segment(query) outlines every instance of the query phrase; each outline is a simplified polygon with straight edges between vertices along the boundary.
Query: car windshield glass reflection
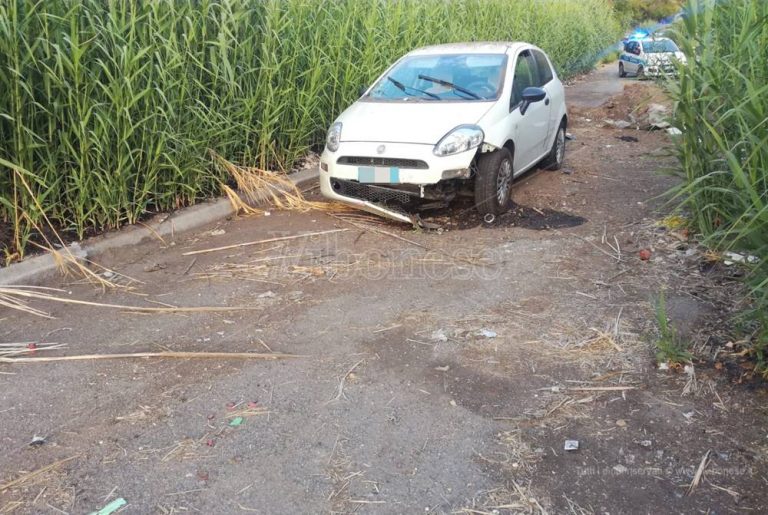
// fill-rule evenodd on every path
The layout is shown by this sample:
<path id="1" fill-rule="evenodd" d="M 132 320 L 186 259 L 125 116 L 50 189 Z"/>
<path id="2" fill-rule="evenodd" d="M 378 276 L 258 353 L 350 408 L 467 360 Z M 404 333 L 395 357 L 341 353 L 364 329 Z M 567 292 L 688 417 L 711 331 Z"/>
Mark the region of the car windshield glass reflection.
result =
<path id="1" fill-rule="evenodd" d="M 437 100 L 464 101 L 468 102 L 490 100 L 498 98 L 502 86 L 503 74 L 506 65 L 507 57 L 503 54 L 473 54 L 453 55 L 424 55 L 405 58 L 399 63 L 381 80 L 373 87 L 366 100 L 399 100 L 413 102 L 433 102 Z"/>
<path id="2" fill-rule="evenodd" d="M 654 41 L 643 41 L 643 47 L 646 53 L 670 53 L 679 52 L 678 48 L 673 41 L 669 40 L 658 40 Z"/>

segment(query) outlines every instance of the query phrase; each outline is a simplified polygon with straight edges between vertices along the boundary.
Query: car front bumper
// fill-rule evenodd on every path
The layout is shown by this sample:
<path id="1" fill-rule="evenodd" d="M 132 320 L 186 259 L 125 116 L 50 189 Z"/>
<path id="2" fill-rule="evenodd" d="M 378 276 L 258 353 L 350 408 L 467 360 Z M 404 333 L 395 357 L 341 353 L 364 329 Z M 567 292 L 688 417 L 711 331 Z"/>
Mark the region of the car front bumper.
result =
<path id="1" fill-rule="evenodd" d="M 408 199 L 423 198 L 425 187 L 433 186 L 443 180 L 469 178 L 471 164 L 477 152 L 477 148 L 450 156 L 438 157 L 433 154 L 434 145 L 397 143 L 355 142 L 342 142 L 337 152 L 324 151 L 321 157 L 320 172 L 321 193 L 327 198 L 348 204 L 365 211 L 404 222 L 414 223 L 413 217 L 395 206 L 407 203 Z"/>

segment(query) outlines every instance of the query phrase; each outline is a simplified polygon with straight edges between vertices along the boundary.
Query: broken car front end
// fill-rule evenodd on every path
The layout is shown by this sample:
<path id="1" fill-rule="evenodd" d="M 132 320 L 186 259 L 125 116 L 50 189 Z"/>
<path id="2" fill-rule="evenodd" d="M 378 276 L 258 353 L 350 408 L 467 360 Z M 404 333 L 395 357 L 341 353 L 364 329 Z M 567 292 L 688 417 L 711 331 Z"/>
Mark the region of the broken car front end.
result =
<path id="1" fill-rule="evenodd" d="M 320 173 L 321 192 L 327 197 L 375 214 L 408 223 L 415 223 L 414 209 L 431 205 L 443 205 L 453 198 L 464 181 L 470 178 L 472 163 L 477 152 L 476 135 L 474 139 L 461 148 L 472 147 L 449 155 L 435 155 L 439 145 L 413 144 L 409 143 L 349 142 L 339 143 L 336 152 L 326 148 L 321 158 Z"/>

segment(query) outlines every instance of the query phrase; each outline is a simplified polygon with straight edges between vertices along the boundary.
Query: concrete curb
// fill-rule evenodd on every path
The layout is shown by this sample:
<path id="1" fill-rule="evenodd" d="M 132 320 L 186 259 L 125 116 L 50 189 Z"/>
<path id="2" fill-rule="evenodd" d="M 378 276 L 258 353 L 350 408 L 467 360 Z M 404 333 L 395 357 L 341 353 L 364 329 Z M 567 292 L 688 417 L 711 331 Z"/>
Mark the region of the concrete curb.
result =
<path id="1" fill-rule="evenodd" d="M 79 259 L 95 259 L 104 254 L 125 247 L 138 244 L 147 239 L 176 234 L 196 229 L 235 214 L 228 198 L 221 198 L 217 200 L 205 202 L 180 210 L 170 215 L 160 215 L 156 220 L 143 225 L 136 225 L 124 228 L 118 231 L 97 236 L 79 243 L 73 243 L 67 247 L 72 254 Z M 0 285 L 36 285 L 58 274 L 57 265 L 52 255 L 45 254 L 30 258 L 4 268 L 0 268 Z M 315 168 L 293 173 L 288 177 L 300 189 L 304 189 L 319 177 L 319 169 Z"/>

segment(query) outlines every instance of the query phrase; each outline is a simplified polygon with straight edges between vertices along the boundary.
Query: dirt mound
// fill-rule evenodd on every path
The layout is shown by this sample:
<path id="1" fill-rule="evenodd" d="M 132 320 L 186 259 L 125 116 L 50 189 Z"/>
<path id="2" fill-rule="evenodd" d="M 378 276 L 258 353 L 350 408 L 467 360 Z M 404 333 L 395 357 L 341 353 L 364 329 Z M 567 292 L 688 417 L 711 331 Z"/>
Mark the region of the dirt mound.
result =
<path id="1" fill-rule="evenodd" d="M 572 122 L 570 126 L 582 126 L 587 119 L 591 120 L 608 121 L 607 125 L 616 126 L 610 122 L 625 122 L 629 125 L 624 126 L 620 123 L 617 128 L 645 128 L 648 124 L 649 112 L 654 110 L 654 105 L 664 107 L 666 111 L 671 113 L 671 103 L 661 88 L 653 83 L 635 83 L 625 84 L 623 93 L 611 97 L 599 107 L 588 109 L 576 107 L 570 109 Z"/>

